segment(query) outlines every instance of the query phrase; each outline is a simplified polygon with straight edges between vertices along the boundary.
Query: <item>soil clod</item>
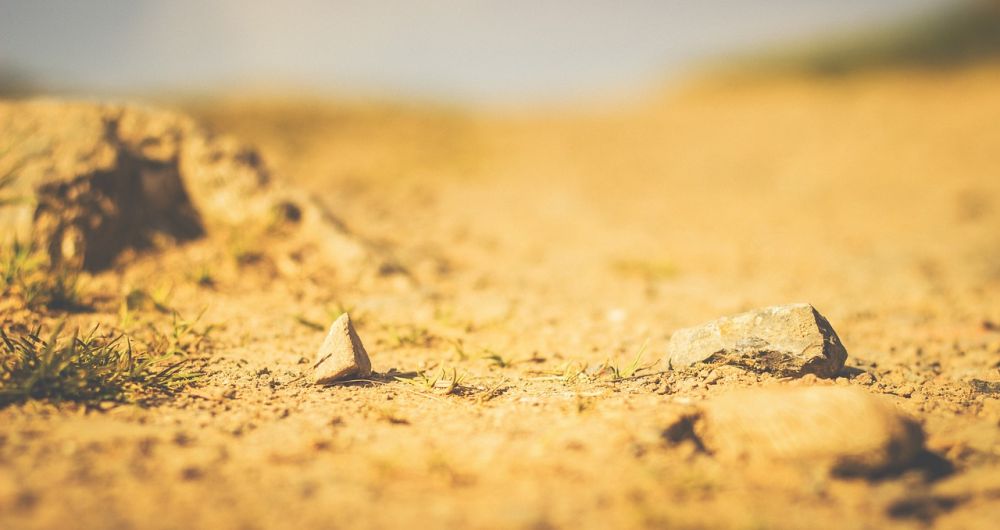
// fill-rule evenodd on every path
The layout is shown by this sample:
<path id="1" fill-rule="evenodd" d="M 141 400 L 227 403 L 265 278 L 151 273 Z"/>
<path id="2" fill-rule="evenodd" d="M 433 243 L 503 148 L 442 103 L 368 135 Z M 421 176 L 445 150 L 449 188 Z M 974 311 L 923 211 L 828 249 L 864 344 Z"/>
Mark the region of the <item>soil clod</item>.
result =
<path id="1" fill-rule="evenodd" d="M 852 476 L 872 476 L 906 468 L 922 452 L 924 438 L 921 426 L 883 399 L 858 389 L 826 386 L 783 387 L 737 391 L 709 400 L 700 407 L 700 415 L 693 432 L 701 444 L 720 458 L 763 458 L 771 460 L 805 461 L 827 466 L 836 474 Z"/>

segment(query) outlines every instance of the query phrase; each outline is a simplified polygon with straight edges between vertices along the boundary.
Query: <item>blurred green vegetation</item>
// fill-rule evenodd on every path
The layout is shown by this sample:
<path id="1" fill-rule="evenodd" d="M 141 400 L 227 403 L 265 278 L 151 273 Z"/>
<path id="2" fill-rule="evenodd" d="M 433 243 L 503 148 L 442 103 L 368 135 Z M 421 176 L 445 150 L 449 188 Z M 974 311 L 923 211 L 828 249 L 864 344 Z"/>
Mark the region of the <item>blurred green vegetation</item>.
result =
<path id="1" fill-rule="evenodd" d="M 801 73 L 818 76 L 839 76 L 875 70 L 896 69 L 944 69 L 986 62 L 1000 62 L 1000 0 L 979 0 L 964 2 L 900 23 L 872 30 L 857 32 L 796 47 L 790 50 L 788 46 L 761 55 L 740 60 L 735 65 L 737 70 L 758 73 Z"/>
<path id="2" fill-rule="evenodd" d="M 27 96 L 37 92 L 39 88 L 32 78 L 25 70 L 12 66 L 6 64 L 0 63 L 0 98 L 14 98 Z"/>

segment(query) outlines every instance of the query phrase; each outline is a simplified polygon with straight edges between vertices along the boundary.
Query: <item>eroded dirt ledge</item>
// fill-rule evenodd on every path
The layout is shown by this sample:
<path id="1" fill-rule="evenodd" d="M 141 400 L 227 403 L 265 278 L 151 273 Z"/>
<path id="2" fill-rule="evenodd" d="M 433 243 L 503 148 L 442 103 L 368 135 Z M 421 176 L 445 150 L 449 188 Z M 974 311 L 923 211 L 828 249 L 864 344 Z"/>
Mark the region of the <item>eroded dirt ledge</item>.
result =
<path id="1" fill-rule="evenodd" d="M 364 244 L 346 232 L 344 225 L 308 195 L 273 179 L 257 150 L 230 137 L 213 134 L 182 114 L 136 106 L 51 100 L 38 100 L 23 102 L 0 102 L 0 172 L 6 183 L 0 209 L 3 242 L 30 240 L 48 253 L 53 263 L 92 270 L 107 268 L 124 248 L 149 248 L 160 242 L 181 242 L 202 236 L 209 230 L 286 222 L 300 227 L 291 241 L 316 247 L 331 261 L 355 272 L 376 261 Z"/>

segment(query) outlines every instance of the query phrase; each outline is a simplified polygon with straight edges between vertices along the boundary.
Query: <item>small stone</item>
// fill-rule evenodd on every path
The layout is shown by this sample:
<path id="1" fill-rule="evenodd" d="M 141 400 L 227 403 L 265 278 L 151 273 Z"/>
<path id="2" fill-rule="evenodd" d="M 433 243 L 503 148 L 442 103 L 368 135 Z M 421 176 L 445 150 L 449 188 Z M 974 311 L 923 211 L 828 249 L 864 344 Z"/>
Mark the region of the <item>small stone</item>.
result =
<path id="1" fill-rule="evenodd" d="M 908 398 L 916 391 L 915 387 L 911 384 L 905 384 L 897 389 L 896 394 L 904 398 Z"/>
<path id="2" fill-rule="evenodd" d="M 704 446 L 719 458 L 763 457 L 776 460 L 812 461 L 820 465 L 829 465 L 834 472 L 845 475 L 872 475 L 880 472 L 905 468 L 923 448 L 923 433 L 919 424 L 901 413 L 889 402 L 859 389 L 835 386 L 795 386 L 737 391 L 710 400 L 702 405 L 694 433 Z"/>
<path id="3" fill-rule="evenodd" d="M 855 377 L 853 380 L 859 384 L 867 386 L 871 385 L 875 383 L 875 378 L 871 373 L 867 372 L 863 372 Z"/>
<path id="4" fill-rule="evenodd" d="M 327 384 L 342 380 L 367 377 L 371 374 L 371 364 L 367 353 L 351 322 L 349 315 L 345 312 L 332 324 L 329 332 L 316 354 L 314 380 L 315 384 Z"/>
<path id="5" fill-rule="evenodd" d="M 847 357 L 847 352 L 829 322 L 809 304 L 791 304 L 780 306 L 774 306 L 720 319 L 695 327 L 678 330 L 673 335 L 668 346 L 668 357 L 672 367 L 684 367 L 698 363 L 734 365 L 760 372 L 768 372 L 784 376 L 800 376 L 807 373 L 813 373 L 821 377 L 833 377 L 841 370 Z"/>
<path id="6" fill-rule="evenodd" d="M 969 383 L 974 392 L 987 395 L 996 395 L 1000 394 L 1000 382 L 992 381 L 988 381 L 977 379 L 972 379 Z"/>
<path id="7" fill-rule="evenodd" d="M 204 470 L 196 466 L 185 466 L 181 471 L 181 476 L 182 480 L 188 481 L 197 480 L 204 476 Z"/>

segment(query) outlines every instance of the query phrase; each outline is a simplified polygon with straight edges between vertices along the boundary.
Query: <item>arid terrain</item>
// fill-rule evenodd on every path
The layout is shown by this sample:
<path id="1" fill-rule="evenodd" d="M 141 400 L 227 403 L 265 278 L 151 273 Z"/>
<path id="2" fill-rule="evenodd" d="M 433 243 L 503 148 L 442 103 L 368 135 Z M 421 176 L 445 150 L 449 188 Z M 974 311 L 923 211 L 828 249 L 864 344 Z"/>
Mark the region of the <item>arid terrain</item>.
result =
<path id="1" fill-rule="evenodd" d="M 27 398 L 0 409 L 0 528 L 742 528 L 993 528 L 1000 511 L 1000 69 L 985 66 L 929 72 L 873 72 L 840 77 L 706 78 L 621 106 L 495 111 L 298 96 L 217 98 L 158 103 L 256 148 L 277 185 L 313 195 L 336 230 L 365 250 L 351 260 L 289 244 L 289 235 L 263 221 L 209 230 L 201 237 L 122 251 L 109 268 L 82 274 L 79 308 L 25 307 L 12 296 L 0 306 L 0 323 L 10 336 L 34 327 L 126 332 L 141 349 L 152 327 L 199 378 L 154 400 L 106 400 L 90 404 Z M 925 452 L 903 468 L 876 475 L 843 476 L 810 459 L 725 458 L 670 430 L 693 406 L 744 387 L 850 386 L 880 397 L 923 427 Z M 809 302 L 831 321 L 849 355 L 837 378 L 789 377 L 726 365 L 680 370 L 665 362 L 668 341 L 675 330 L 757 307 Z M 372 360 L 372 377 L 327 387 L 312 384 L 312 360 L 331 321 L 348 311 Z M 236 199 L 220 208 L 237 216 L 249 206 Z M 841 417 L 845 430 L 867 418 Z"/>

